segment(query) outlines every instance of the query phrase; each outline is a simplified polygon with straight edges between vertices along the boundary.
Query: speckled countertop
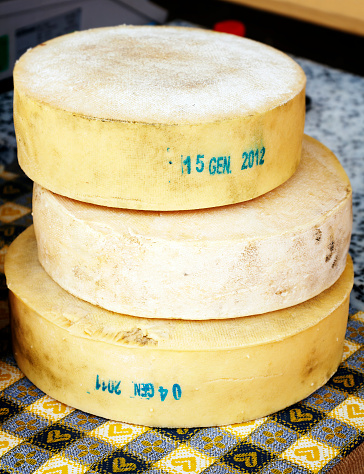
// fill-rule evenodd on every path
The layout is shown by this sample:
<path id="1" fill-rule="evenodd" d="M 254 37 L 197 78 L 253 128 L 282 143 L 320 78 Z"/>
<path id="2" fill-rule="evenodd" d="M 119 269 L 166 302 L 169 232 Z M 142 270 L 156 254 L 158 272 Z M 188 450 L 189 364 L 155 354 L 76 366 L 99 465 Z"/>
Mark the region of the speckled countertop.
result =
<path id="1" fill-rule="evenodd" d="M 352 308 L 356 310 L 364 310 L 364 78 L 333 69 L 304 59 L 297 59 L 307 75 L 307 86 L 306 93 L 310 100 L 307 109 L 305 128 L 305 133 L 317 139 L 333 151 L 340 161 L 349 177 L 353 188 L 353 231 L 350 252 L 354 260 L 355 278 L 354 287 L 351 297 Z"/>
<path id="2" fill-rule="evenodd" d="M 296 59 L 304 70 L 307 76 L 307 95 L 309 99 L 306 118 L 305 132 L 317 139 L 333 151 L 341 162 L 351 181 L 353 189 L 353 209 L 354 215 L 353 232 L 350 252 L 354 260 L 355 276 L 355 281 L 351 299 L 352 310 L 364 310 L 364 78 L 318 64 L 305 59 Z M 12 116 L 12 92 L 0 93 L 0 162 L 8 166 L 16 157 L 16 144 Z"/>

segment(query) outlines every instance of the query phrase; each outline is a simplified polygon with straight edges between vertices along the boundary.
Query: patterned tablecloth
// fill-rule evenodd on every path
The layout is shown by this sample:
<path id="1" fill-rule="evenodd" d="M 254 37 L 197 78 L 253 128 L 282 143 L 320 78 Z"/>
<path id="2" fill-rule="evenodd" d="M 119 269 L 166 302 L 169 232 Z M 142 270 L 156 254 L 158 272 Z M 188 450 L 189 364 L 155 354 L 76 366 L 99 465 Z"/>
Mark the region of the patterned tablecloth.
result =
<path id="1" fill-rule="evenodd" d="M 358 312 L 349 318 L 343 360 L 337 372 L 326 385 L 301 402 L 271 416 L 251 422 L 235 425 L 197 429 L 156 429 L 111 421 L 87 414 L 54 400 L 35 387 L 18 369 L 11 353 L 8 324 L 7 295 L 4 275 L 0 273 L 0 340 L 1 349 L 0 374 L 0 473 L 45 474 L 103 473 L 188 474 L 260 473 L 265 474 L 307 474 L 328 472 L 364 441 L 364 312 Z M 11 93 L 0 94 L 0 160 L 6 167 L 0 175 L 0 272 L 3 268 L 3 259 L 9 245 L 31 222 L 31 204 L 32 182 L 21 173 L 16 163 L 16 148 L 14 134 L 11 124 Z M 361 181 L 363 167 L 353 158 L 354 170 L 351 178 L 354 185 L 354 230 L 351 251 L 354 261 L 356 276 L 352 300 L 352 312 L 363 308 L 363 269 L 361 251 L 364 231 L 361 210 L 363 206 L 363 191 L 356 188 Z M 322 70 L 307 62 L 306 73 L 311 73 L 311 84 L 319 77 L 330 85 L 337 80 L 336 73 L 326 68 L 322 78 Z M 315 117 L 308 122 L 308 127 L 317 119 L 319 98 L 312 95 Z M 355 146 L 361 146 L 363 139 L 358 136 Z M 347 74 L 339 76 L 353 85 Z M 364 92 L 364 81 L 358 85 Z"/>

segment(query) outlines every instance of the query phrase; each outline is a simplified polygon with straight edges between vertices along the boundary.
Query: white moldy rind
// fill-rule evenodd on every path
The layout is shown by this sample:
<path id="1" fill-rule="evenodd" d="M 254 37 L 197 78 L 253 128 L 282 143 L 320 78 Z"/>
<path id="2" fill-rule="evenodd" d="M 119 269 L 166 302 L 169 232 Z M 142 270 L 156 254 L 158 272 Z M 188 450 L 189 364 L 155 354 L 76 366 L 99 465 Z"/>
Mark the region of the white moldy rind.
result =
<path id="1" fill-rule="evenodd" d="M 166 123 L 172 124 L 210 122 L 235 118 L 268 110 L 285 104 L 304 88 L 305 76 L 300 66 L 287 55 L 271 47 L 252 40 L 196 28 L 141 26 L 122 26 L 88 30 L 59 37 L 38 46 L 23 56 L 17 64 L 17 84 L 19 88 L 26 90 L 28 95 L 62 110 L 95 118 L 122 121 L 134 121 L 153 124 Z"/>
<path id="2" fill-rule="evenodd" d="M 117 208 L 170 211 L 214 207 L 252 199 L 282 184 L 295 172 L 300 159 L 305 113 L 305 74 L 298 64 L 286 55 L 270 47 L 244 38 L 195 28 L 135 26 L 121 26 L 88 30 L 59 37 L 41 44 L 22 56 L 14 68 L 14 117 L 19 165 L 31 179 L 55 193 L 85 202 Z M 251 153 L 250 165 L 242 168 L 244 156 Z"/>
<path id="3" fill-rule="evenodd" d="M 341 360 L 348 313 L 349 297 L 353 282 L 353 266 L 349 256 L 344 272 L 334 285 L 316 297 L 294 307 L 257 316 L 224 320 L 192 321 L 137 318 L 110 312 L 77 299 L 58 286 L 39 265 L 33 228 L 29 228 L 10 245 L 5 262 L 5 272 L 10 292 L 12 337 L 14 355 L 21 370 L 37 386 L 46 393 L 64 403 L 96 415 L 116 420 L 153 426 L 178 427 L 212 426 L 242 422 L 271 414 L 306 397 L 326 382 L 336 370 Z"/>
<path id="4" fill-rule="evenodd" d="M 332 285 L 339 277 L 344 269 L 350 240 L 352 224 L 350 183 L 339 162 L 328 149 L 312 138 L 305 137 L 301 163 L 295 175 L 287 182 L 264 196 L 242 204 L 207 210 L 168 213 L 146 212 L 104 208 L 75 201 L 56 195 L 36 185 L 34 191 L 33 215 L 40 262 L 49 275 L 66 290 L 78 297 L 112 311 L 150 318 L 187 319 L 198 320 L 231 318 L 263 313 L 294 305 L 313 297 Z"/>

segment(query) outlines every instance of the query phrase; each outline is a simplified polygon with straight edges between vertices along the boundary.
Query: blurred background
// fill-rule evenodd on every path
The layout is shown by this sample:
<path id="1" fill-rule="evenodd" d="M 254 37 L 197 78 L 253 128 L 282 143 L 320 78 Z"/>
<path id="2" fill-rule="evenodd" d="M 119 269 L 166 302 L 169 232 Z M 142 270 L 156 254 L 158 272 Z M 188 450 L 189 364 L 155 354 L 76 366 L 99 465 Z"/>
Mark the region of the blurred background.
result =
<path id="1" fill-rule="evenodd" d="M 364 76 L 364 0 L 237 0 L 231 1 L 215 0 L 19 0 L 0 0 L 0 92 L 12 89 L 12 70 L 15 60 L 29 48 L 54 37 L 77 30 L 101 26 L 108 26 L 122 24 L 145 24 L 186 23 L 236 34 L 269 44 L 285 52 L 359 75 Z"/>
<path id="2" fill-rule="evenodd" d="M 286 52 L 364 76 L 364 1 L 360 0 L 238 0 L 231 1 L 211 0 L 194 1 L 190 0 L 155 0 L 157 4 L 168 10 L 168 20 L 174 20 L 180 18 L 193 22 L 208 28 L 213 28 L 217 23 L 231 19 L 241 22 L 245 25 L 245 36 L 273 46 Z"/>

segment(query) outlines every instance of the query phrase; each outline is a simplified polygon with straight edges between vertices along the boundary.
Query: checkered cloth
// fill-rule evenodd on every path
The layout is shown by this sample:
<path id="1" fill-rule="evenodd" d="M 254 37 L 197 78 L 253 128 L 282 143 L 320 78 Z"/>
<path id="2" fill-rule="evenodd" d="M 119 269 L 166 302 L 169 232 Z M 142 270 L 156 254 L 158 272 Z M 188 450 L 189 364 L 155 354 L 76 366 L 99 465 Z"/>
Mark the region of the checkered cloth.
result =
<path id="1" fill-rule="evenodd" d="M 11 355 L 4 356 L 0 362 L 0 472 L 35 473 L 39 474 L 108 473 L 184 474 L 189 473 L 222 474 L 229 473 L 302 474 L 326 472 L 362 442 L 364 437 L 364 313 L 358 313 L 349 320 L 343 361 L 338 371 L 327 384 L 303 401 L 273 415 L 251 422 L 221 427 L 186 429 L 171 429 L 151 428 L 112 421 L 88 414 L 65 405 L 47 396 L 27 379 L 17 367 Z"/>
<path id="2" fill-rule="evenodd" d="M 338 371 L 326 385 L 301 402 L 271 416 L 251 422 L 221 427 L 186 429 L 156 429 L 111 421 L 69 407 L 47 396 L 30 382 L 18 368 L 11 354 L 9 328 L 7 324 L 7 293 L 4 274 L 0 273 L 0 326 L 4 326 L 0 334 L 0 349 L 3 355 L 0 361 L 0 473 L 45 474 L 111 473 L 150 474 L 222 474 L 229 473 L 294 474 L 323 473 L 328 471 L 364 441 L 364 313 L 358 313 L 349 319 L 343 361 Z M 3 271 L 3 259 L 9 245 L 31 222 L 31 205 L 32 183 L 15 166 L 0 173 L 0 271 Z"/>

